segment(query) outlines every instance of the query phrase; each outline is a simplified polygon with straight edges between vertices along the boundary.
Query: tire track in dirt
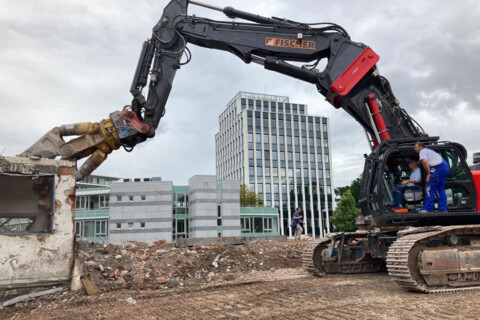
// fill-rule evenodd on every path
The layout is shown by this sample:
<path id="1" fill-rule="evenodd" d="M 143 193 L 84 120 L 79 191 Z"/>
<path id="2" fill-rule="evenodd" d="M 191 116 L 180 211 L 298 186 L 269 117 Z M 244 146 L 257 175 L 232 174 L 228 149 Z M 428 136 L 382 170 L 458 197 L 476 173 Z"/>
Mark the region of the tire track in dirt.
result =
<path id="1" fill-rule="evenodd" d="M 310 319 L 480 319 L 480 309 L 477 302 L 480 297 L 480 291 L 430 295 L 403 291 L 384 274 L 370 275 L 344 276 L 321 278 L 309 276 L 245 283 L 229 283 L 218 286 L 167 293 L 160 290 L 154 291 L 124 291 L 110 292 L 100 296 L 78 297 L 76 301 L 43 306 L 33 310 L 20 310 L 14 319 L 114 319 L 118 320 L 147 319 L 287 319 L 295 318 Z M 136 301 L 133 305 L 124 301 L 130 296 Z"/>

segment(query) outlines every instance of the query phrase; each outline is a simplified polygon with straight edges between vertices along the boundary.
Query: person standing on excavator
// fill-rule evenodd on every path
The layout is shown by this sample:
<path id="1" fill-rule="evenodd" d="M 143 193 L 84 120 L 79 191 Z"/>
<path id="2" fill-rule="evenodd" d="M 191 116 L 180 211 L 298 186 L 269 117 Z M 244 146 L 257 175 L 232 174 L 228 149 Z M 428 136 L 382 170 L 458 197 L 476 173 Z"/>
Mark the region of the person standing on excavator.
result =
<path id="1" fill-rule="evenodd" d="M 450 173 L 450 169 L 446 161 L 436 152 L 428 148 L 421 142 L 417 142 L 414 147 L 415 152 L 419 153 L 419 157 L 426 172 L 426 188 L 425 186 L 426 198 L 423 210 L 418 211 L 421 213 L 428 213 L 433 212 L 434 206 L 435 194 L 438 194 L 438 210 L 441 212 L 447 212 L 447 199 L 445 189 L 445 182 Z"/>

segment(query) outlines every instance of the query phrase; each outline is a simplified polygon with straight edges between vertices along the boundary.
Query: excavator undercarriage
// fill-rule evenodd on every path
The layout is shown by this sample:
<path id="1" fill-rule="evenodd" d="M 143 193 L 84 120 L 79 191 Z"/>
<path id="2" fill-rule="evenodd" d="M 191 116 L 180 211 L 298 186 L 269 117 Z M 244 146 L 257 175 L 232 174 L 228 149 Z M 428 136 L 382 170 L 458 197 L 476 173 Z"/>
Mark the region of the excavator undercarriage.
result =
<path id="1" fill-rule="evenodd" d="M 378 239 L 378 233 L 368 232 L 338 233 L 313 241 L 305 247 L 302 259 L 304 268 L 314 275 L 323 277 L 328 274 L 343 274 L 383 272 L 387 271 L 392 280 L 404 289 L 428 293 L 437 293 L 480 289 L 480 226 L 470 225 L 462 226 L 439 226 L 416 228 L 399 231 L 396 237 L 386 235 Z M 374 257 L 372 240 L 380 240 L 381 244 L 387 238 L 388 250 L 386 257 Z"/>

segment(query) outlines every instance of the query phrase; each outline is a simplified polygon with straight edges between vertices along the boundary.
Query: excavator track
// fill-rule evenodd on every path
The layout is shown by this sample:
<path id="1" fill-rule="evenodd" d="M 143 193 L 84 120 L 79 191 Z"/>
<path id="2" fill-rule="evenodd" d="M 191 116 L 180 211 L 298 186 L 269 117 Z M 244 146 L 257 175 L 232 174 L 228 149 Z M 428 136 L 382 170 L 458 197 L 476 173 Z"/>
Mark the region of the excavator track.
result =
<path id="1" fill-rule="evenodd" d="M 322 277 L 326 275 L 326 271 L 321 264 L 321 254 L 323 249 L 327 247 L 331 240 L 329 237 L 325 237 L 318 239 L 314 240 L 305 246 L 302 256 L 302 263 L 304 268 L 310 273 L 317 276 Z M 315 259 L 317 259 L 317 263 L 315 263 Z"/>
<path id="2" fill-rule="evenodd" d="M 362 237 L 366 242 L 369 232 L 352 232 L 339 234 L 333 233 L 325 237 L 313 241 L 305 246 L 302 256 L 303 267 L 310 273 L 322 277 L 328 274 L 344 274 L 367 273 L 381 272 L 386 270 L 384 260 L 380 259 L 374 259 L 368 253 L 364 258 L 359 261 L 350 261 L 347 259 L 342 260 L 340 264 L 337 260 L 327 261 L 329 258 L 322 256 L 322 252 L 329 247 L 331 242 L 335 237 L 342 236 L 346 239 L 351 239 L 353 238 L 361 241 Z"/>
<path id="3" fill-rule="evenodd" d="M 463 291 L 480 289 L 480 263 L 478 258 L 480 254 L 480 226 L 454 226 L 421 228 L 409 232 L 399 233 L 399 237 L 390 247 L 387 256 L 387 267 L 389 275 L 398 285 L 407 290 L 429 293 L 439 293 Z M 468 239 L 469 244 L 452 244 L 445 240 L 451 237 Z M 431 262 L 421 260 L 425 257 L 425 253 L 432 255 Z M 433 272 L 436 278 L 428 278 Z"/>

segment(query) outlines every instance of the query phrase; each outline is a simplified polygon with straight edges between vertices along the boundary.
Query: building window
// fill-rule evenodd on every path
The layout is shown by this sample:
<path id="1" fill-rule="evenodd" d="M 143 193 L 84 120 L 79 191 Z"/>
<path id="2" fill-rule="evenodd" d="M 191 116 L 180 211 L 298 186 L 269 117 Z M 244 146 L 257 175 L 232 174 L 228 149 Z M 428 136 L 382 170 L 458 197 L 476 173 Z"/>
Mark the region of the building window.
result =
<path id="1" fill-rule="evenodd" d="M 263 193 L 263 184 L 258 184 L 257 187 L 257 193 Z"/>
<path id="2" fill-rule="evenodd" d="M 250 149 L 248 151 L 248 155 L 249 159 L 253 160 L 254 158 L 254 151 Z"/>
<path id="3" fill-rule="evenodd" d="M 88 199 L 88 209 L 92 210 L 96 210 L 99 209 L 100 205 L 100 197 L 98 196 L 89 196 Z"/>
<path id="4" fill-rule="evenodd" d="M 84 210 L 86 209 L 87 197 L 83 196 L 78 196 L 80 197 L 76 197 L 76 205 L 75 209 L 78 210 Z"/>
<path id="5" fill-rule="evenodd" d="M 129 196 L 129 201 L 132 202 L 133 202 L 134 196 Z"/>
<path id="6" fill-rule="evenodd" d="M 144 201 L 146 200 L 146 195 L 141 195 L 141 200 Z"/>
<path id="7" fill-rule="evenodd" d="M 289 178 L 293 178 L 293 168 L 288 168 L 288 174 Z"/>
<path id="8" fill-rule="evenodd" d="M 117 196 L 117 201 L 120 202 L 122 201 L 122 196 Z"/>
<path id="9" fill-rule="evenodd" d="M 248 141 L 249 143 L 253 143 L 253 134 L 252 133 L 248 133 Z"/>
<path id="10" fill-rule="evenodd" d="M 133 229 L 134 224 L 132 223 L 134 222 L 130 222 L 129 221 L 128 226 L 129 229 Z"/>
<path id="11" fill-rule="evenodd" d="M 117 229 L 121 229 L 121 223 L 116 223 L 116 227 Z"/>
<path id="12" fill-rule="evenodd" d="M 95 236 L 106 236 L 107 234 L 107 221 L 105 220 L 100 220 L 102 221 L 97 221 L 95 222 L 96 228 Z"/>
<path id="13" fill-rule="evenodd" d="M 100 195 L 99 198 L 100 198 L 99 205 L 100 208 L 109 208 L 109 195 Z"/>
<path id="14" fill-rule="evenodd" d="M 246 233 L 251 233 L 251 218 L 249 217 L 242 217 L 241 220 L 241 232 Z"/>
<path id="15" fill-rule="evenodd" d="M 268 176 L 266 177 L 270 176 L 270 167 L 265 167 L 265 176 Z"/>
<path id="16" fill-rule="evenodd" d="M 145 222 L 141 222 L 140 225 L 140 226 L 143 230 L 145 227 Z"/>

